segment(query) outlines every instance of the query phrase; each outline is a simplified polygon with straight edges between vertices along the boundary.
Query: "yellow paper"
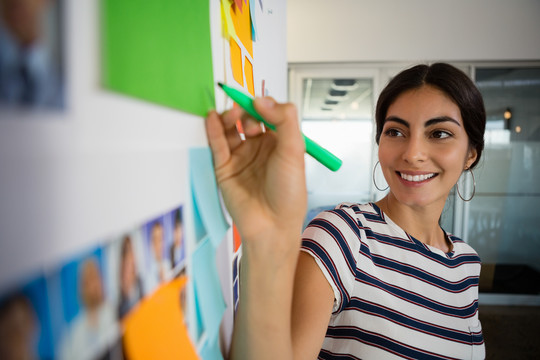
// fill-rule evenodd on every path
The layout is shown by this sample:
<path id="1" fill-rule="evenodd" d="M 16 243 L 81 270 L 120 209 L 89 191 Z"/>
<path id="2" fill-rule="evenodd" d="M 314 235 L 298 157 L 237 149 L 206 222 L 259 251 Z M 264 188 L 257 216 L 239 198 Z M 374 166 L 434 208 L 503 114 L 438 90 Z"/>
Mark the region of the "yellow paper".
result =
<path id="1" fill-rule="evenodd" d="M 225 39 L 229 40 L 229 38 L 233 38 L 237 41 L 239 41 L 238 37 L 235 31 L 234 26 L 231 15 L 231 3 L 227 0 L 221 0 L 221 10 L 223 30 L 224 34 L 223 35 Z"/>

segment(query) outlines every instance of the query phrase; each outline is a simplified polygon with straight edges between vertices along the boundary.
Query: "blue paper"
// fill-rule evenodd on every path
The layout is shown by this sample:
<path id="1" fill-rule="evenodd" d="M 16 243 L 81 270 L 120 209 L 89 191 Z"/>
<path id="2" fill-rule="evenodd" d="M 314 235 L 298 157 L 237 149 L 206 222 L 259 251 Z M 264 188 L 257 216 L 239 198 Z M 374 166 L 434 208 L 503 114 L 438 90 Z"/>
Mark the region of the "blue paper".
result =
<path id="1" fill-rule="evenodd" d="M 226 220 L 222 211 L 213 166 L 211 153 L 209 148 L 195 148 L 190 150 L 189 154 L 190 158 L 191 186 L 193 198 L 202 221 L 202 223 L 210 237 L 211 243 L 216 249 L 226 234 L 229 225 Z"/>
<path id="2" fill-rule="evenodd" d="M 207 232 L 202 222 L 202 218 L 199 210 L 197 204 L 197 200 L 195 199 L 195 195 L 193 190 L 192 191 L 193 216 L 194 222 L 193 227 L 194 229 L 196 242 L 199 243 L 203 238 L 207 236 Z M 191 188 L 192 189 L 194 189 L 193 185 L 192 183 Z"/>
<path id="3" fill-rule="evenodd" d="M 219 347 L 219 343 L 217 338 L 215 339 L 207 339 L 207 340 L 203 345 L 200 351 L 200 356 L 202 360 L 223 360 L 223 357 Z"/>
<path id="4" fill-rule="evenodd" d="M 257 41 L 256 23 L 255 18 L 255 10 L 256 4 L 254 0 L 252 0 L 249 5 L 251 25 L 252 33 L 252 41 Z"/>
<path id="5" fill-rule="evenodd" d="M 208 339 L 218 338 L 220 323 L 226 307 L 222 292 L 216 264 L 216 252 L 207 236 L 199 245 L 192 255 L 192 275 L 195 291 L 195 300 L 202 317 L 202 324 Z"/>

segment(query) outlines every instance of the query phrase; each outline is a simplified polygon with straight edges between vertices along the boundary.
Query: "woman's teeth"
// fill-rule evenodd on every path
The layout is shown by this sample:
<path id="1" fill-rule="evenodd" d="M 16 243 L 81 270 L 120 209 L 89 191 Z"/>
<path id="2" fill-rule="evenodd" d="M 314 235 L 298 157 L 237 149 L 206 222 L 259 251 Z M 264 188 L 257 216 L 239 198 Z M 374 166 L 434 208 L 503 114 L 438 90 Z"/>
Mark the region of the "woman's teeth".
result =
<path id="1" fill-rule="evenodd" d="M 408 181 L 417 182 L 423 181 L 433 177 L 435 174 L 433 173 L 429 174 L 415 175 L 411 175 L 400 173 L 401 178 Z"/>

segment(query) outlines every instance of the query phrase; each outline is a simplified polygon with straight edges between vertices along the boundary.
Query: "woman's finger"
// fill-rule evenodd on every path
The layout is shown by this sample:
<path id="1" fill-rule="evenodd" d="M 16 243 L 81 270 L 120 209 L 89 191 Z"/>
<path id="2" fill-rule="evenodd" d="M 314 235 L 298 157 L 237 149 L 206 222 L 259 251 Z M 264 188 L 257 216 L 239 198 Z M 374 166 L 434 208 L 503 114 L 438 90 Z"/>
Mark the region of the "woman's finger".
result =
<path id="1" fill-rule="evenodd" d="M 216 169 L 224 165 L 230 159 L 231 153 L 228 141 L 225 132 L 224 124 L 218 113 L 216 111 L 212 110 L 207 116 L 205 120 L 205 125 L 208 142 L 213 155 L 214 166 Z"/>
<path id="2" fill-rule="evenodd" d="M 231 129 L 236 128 L 236 124 L 242 117 L 243 113 L 244 113 L 242 109 L 238 107 L 235 107 L 231 109 L 226 111 L 222 114 L 223 125 L 226 130 L 230 130 Z"/>
<path id="3" fill-rule="evenodd" d="M 236 126 L 226 130 L 225 134 L 226 134 L 227 141 L 229 145 L 230 150 L 233 151 L 239 146 L 240 146 L 243 140 L 244 140 L 240 134 L 239 131 Z"/>
<path id="4" fill-rule="evenodd" d="M 280 104 L 270 97 L 256 98 L 254 103 L 255 108 L 264 119 L 275 126 L 278 140 L 276 149 L 283 152 L 285 154 L 297 156 L 303 156 L 305 149 L 305 145 L 302 136 L 297 118 L 297 111 L 295 106 L 290 103 Z"/>
<path id="5" fill-rule="evenodd" d="M 264 127 L 264 125 L 260 122 L 248 116 L 246 116 L 242 118 L 242 123 L 244 132 L 247 138 L 248 137 L 255 137 L 259 135 L 264 132 L 265 132 Z"/>

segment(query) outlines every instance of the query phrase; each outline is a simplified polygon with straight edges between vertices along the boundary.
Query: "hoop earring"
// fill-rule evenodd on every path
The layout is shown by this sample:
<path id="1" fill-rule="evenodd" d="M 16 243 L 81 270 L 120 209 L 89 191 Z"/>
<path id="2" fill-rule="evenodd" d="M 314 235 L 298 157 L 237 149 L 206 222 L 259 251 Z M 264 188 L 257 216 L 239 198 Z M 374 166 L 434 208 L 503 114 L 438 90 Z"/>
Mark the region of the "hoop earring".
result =
<path id="1" fill-rule="evenodd" d="M 379 188 L 376 182 L 375 177 L 375 173 L 377 165 L 381 164 L 380 163 L 378 160 L 373 170 L 372 179 L 373 177 L 373 182 L 376 188 L 380 191 L 384 191 L 388 189 L 389 188 L 389 184 L 387 187 L 383 189 Z"/>
<path id="2" fill-rule="evenodd" d="M 474 179 L 474 174 L 470 168 L 469 168 L 464 171 L 469 171 L 472 177 L 473 183 L 473 189 L 472 194 L 469 199 L 464 199 L 461 194 L 459 190 L 459 180 L 456 184 L 456 188 L 458 196 L 464 201 L 467 202 L 472 200 L 475 194 L 476 186 L 475 177 Z"/>

